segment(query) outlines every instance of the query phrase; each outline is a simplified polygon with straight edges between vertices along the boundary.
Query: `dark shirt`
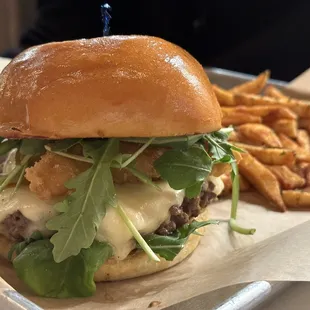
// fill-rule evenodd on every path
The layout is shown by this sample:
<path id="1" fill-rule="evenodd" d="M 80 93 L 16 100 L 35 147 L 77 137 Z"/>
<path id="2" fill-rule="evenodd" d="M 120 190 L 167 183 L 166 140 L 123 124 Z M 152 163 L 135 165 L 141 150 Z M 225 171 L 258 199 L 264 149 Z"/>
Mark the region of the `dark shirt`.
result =
<path id="1" fill-rule="evenodd" d="M 280 0 L 240 1 L 223 0 L 219 1 L 195 0 L 188 1 L 174 0 L 137 0 L 123 1 L 111 0 L 107 2 L 112 6 L 111 34 L 144 34 L 162 37 L 179 45 L 186 49 L 205 66 L 215 66 L 255 74 L 267 69 L 271 69 L 272 77 L 289 81 L 309 67 L 310 41 L 310 24 L 308 16 L 310 9 L 310 1 L 305 0 L 285 1 Z M 23 34 L 20 43 L 22 48 L 48 42 L 84 38 L 98 37 L 102 35 L 102 26 L 100 6 L 104 1 L 92 0 L 38 0 L 38 17 L 34 26 Z"/>

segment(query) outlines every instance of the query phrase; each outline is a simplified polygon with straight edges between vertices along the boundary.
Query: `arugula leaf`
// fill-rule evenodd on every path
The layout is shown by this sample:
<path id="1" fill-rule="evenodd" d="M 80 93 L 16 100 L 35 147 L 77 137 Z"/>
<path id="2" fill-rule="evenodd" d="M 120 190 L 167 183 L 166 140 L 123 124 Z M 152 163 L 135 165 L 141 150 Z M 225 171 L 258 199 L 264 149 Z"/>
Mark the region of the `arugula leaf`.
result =
<path id="1" fill-rule="evenodd" d="M 13 149 L 18 148 L 21 142 L 19 141 L 21 140 L 15 140 L 11 139 L 9 140 L 1 141 L 0 146 L 0 156 L 7 154 L 7 153 Z"/>
<path id="2" fill-rule="evenodd" d="M 201 182 L 198 182 L 193 185 L 192 186 L 185 189 L 185 196 L 189 198 L 194 198 L 198 196 L 200 194 L 203 182 L 204 181 L 199 181 Z"/>
<path id="3" fill-rule="evenodd" d="M 123 168 L 127 166 L 131 163 L 146 149 L 155 139 L 156 138 L 151 138 L 133 154 L 126 160 L 122 163 L 121 168 Z"/>
<path id="4" fill-rule="evenodd" d="M 168 236 L 164 236 L 155 234 L 151 234 L 143 237 L 153 251 L 157 254 L 169 261 L 172 261 L 180 252 L 184 247 L 187 240 L 190 234 L 194 233 L 199 228 L 212 224 L 218 224 L 220 221 L 209 220 L 207 221 L 201 221 L 203 222 L 194 221 L 189 224 L 187 224 L 180 228 L 173 234 Z M 139 245 L 136 246 L 140 249 Z"/>
<path id="5" fill-rule="evenodd" d="M 142 182 L 151 186 L 155 188 L 159 191 L 162 191 L 162 189 L 155 183 L 144 173 L 138 170 L 131 165 L 123 169 L 127 169 L 130 172 Z"/>
<path id="6" fill-rule="evenodd" d="M 215 159 L 215 162 L 221 162 L 230 163 L 235 162 L 235 159 L 232 151 L 235 150 L 239 152 L 243 152 L 244 151 L 234 146 L 230 143 L 227 140 L 231 131 L 230 128 L 224 128 L 220 130 L 219 131 L 204 135 L 204 141 L 205 139 L 208 143 L 208 149 L 211 154 L 212 154 L 212 158 Z"/>
<path id="7" fill-rule="evenodd" d="M 27 166 L 28 163 L 31 157 L 31 155 L 26 155 L 21 161 L 20 165 L 16 165 L 14 169 L 7 175 L 6 176 L 5 180 L 1 183 L 0 188 L 0 192 L 2 192 L 9 184 L 15 180 L 18 175 L 18 180 L 20 177 L 21 171 L 23 171 L 25 166 Z"/>
<path id="8" fill-rule="evenodd" d="M 69 189 L 75 189 L 74 193 L 66 197 L 62 205 L 58 203 L 57 210 L 63 213 L 51 219 L 47 224 L 48 229 L 58 231 L 52 236 L 51 241 L 54 245 L 53 253 L 55 261 L 59 263 L 72 255 L 76 255 L 80 252 L 82 248 L 88 248 L 94 240 L 98 228 L 106 212 L 107 207 L 116 205 L 116 197 L 110 166 L 113 159 L 119 152 L 119 141 L 116 139 L 108 139 L 99 149 L 93 148 L 87 148 L 88 155 L 95 161 L 92 167 L 75 178 L 68 181 L 65 186 Z"/>
<path id="9" fill-rule="evenodd" d="M 232 163 L 232 170 L 231 174 L 232 182 L 232 200 L 231 213 L 229 223 L 230 228 L 234 231 L 239 232 L 237 233 L 248 235 L 252 235 L 256 232 L 256 228 L 244 228 L 238 225 L 237 225 L 236 221 L 237 215 L 237 211 L 239 196 L 239 182 L 238 171 L 238 167 L 236 163 Z"/>
<path id="10" fill-rule="evenodd" d="M 86 162 L 93 164 L 93 160 L 89 158 L 84 157 L 82 156 L 69 153 L 60 151 L 52 151 L 51 147 L 47 145 L 45 145 L 45 149 L 58 155 L 75 160 L 79 161 Z"/>
<path id="11" fill-rule="evenodd" d="M 78 256 L 73 256 L 59 263 L 54 262 L 52 251 L 53 247 L 52 243 L 47 239 L 31 242 L 24 248 L 14 260 L 13 265 L 19 278 L 39 296 L 59 298 L 80 297 L 85 297 L 93 295 L 96 289 L 94 278 L 94 274 L 98 269 L 107 259 L 113 255 L 112 247 L 106 243 L 101 243 L 96 241 L 87 249 L 82 249 Z"/>
<path id="12" fill-rule="evenodd" d="M 212 161 L 210 157 L 202 146 L 194 145 L 187 150 L 176 150 L 174 149 L 166 151 L 163 155 L 154 162 L 154 167 L 164 180 L 166 180 L 172 188 L 178 190 L 192 187 L 190 191 L 188 190 L 192 195 L 197 192 L 198 188 L 197 183 L 203 182 L 210 173 L 212 169 Z"/>
<path id="13" fill-rule="evenodd" d="M 212 158 L 215 159 L 214 163 L 222 162 L 226 163 L 230 163 L 232 168 L 231 176 L 232 182 L 232 197 L 231 214 L 229 222 L 229 225 L 232 230 L 242 234 L 254 234 L 256 230 L 252 228 L 249 229 L 238 226 L 236 222 L 238 202 L 239 198 L 239 185 L 238 168 L 232 151 L 235 150 L 243 153 L 243 150 L 233 146 L 227 141 L 230 132 L 231 132 L 230 128 L 225 128 L 225 129 L 205 135 L 204 138 L 208 143 L 209 150 L 212 154 Z"/>
<path id="14" fill-rule="evenodd" d="M 78 138 L 73 138 L 75 139 L 66 139 L 54 141 L 51 145 L 51 151 L 55 152 L 55 151 L 59 152 L 62 151 L 66 151 L 73 146 L 81 142 L 82 139 Z"/>
<path id="15" fill-rule="evenodd" d="M 104 144 L 109 140 L 106 139 L 84 139 L 80 141 L 81 146 L 82 144 L 83 149 L 83 153 L 84 157 L 89 158 L 93 158 L 92 154 L 96 153 L 102 146 Z"/>
<path id="16" fill-rule="evenodd" d="M 27 245 L 34 241 L 40 240 L 43 239 L 43 236 L 41 232 L 40 231 L 36 231 L 32 233 L 30 237 L 26 238 L 24 241 L 14 244 L 11 248 L 8 254 L 8 260 L 11 261 L 12 261 L 13 254 L 16 253 L 17 257 L 27 246 Z"/>
<path id="17" fill-rule="evenodd" d="M 28 163 L 29 162 L 25 162 L 22 167 L 20 171 L 20 174 L 17 180 L 15 187 L 13 191 L 10 195 L 10 198 L 14 196 L 19 188 L 24 178 L 25 172 L 26 167 L 27 169 Z"/>
<path id="18" fill-rule="evenodd" d="M 157 138 L 153 141 L 152 141 L 151 145 L 155 145 L 163 147 L 170 147 L 178 149 L 186 149 L 193 145 L 203 138 L 204 134 L 200 134 L 196 135 L 187 136 L 165 137 L 161 137 Z M 127 142 L 143 144 L 148 142 L 150 138 L 128 138 L 124 139 L 121 139 L 121 141 L 125 141 Z"/>
<path id="19" fill-rule="evenodd" d="M 23 139 L 21 143 L 20 148 L 19 150 L 21 154 L 26 155 L 40 155 L 44 153 L 45 153 L 45 147 L 44 147 L 48 142 L 47 140 L 31 139 Z"/>

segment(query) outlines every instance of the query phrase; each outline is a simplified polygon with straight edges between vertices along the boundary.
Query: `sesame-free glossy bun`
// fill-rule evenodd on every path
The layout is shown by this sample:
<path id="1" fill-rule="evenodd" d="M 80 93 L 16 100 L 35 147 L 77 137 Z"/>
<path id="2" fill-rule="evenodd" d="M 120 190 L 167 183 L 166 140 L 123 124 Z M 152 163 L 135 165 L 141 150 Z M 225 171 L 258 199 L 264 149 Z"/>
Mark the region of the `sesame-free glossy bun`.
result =
<path id="1" fill-rule="evenodd" d="M 0 136 L 21 138 L 26 137 L 35 137 L 59 139 L 73 137 L 152 137 L 185 135 L 215 131 L 221 127 L 221 111 L 206 74 L 201 65 L 189 54 L 178 46 L 158 38 L 145 36 L 111 36 L 96 38 L 45 44 L 27 49 L 10 62 L 0 76 Z"/>

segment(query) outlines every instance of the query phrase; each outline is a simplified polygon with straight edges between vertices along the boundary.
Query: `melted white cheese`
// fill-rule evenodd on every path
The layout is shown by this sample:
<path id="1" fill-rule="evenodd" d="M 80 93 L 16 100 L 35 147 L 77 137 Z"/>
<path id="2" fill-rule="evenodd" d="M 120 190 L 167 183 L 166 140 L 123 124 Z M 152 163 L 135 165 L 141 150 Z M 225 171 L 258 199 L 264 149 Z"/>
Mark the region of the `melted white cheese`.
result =
<path id="1" fill-rule="evenodd" d="M 119 204 L 124 210 L 137 229 L 142 234 L 146 234 L 154 232 L 170 215 L 169 210 L 172 205 L 181 205 L 184 198 L 184 190 L 173 190 L 165 181 L 156 183 L 161 187 L 162 191 L 160 192 L 151 186 L 143 184 L 132 184 L 116 185 L 116 196 Z M 48 203 L 39 199 L 35 194 L 31 193 L 27 187 L 21 187 L 14 196 L 10 198 L 13 188 L 9 188 L 3 191 L 0 195 L 0 223 L 9 215 L 19 210 L 31 222 L 24 237 L 29 236 L 33 231 L 38 230 L 42 231 L 46 235 L 49 233 L 45 226 L 46 222 L 57 214 L 53 208 L 54 201 Z M 97 241 L 107 241 L 113 246 L 116 259 L 125 259 L 128 255 L 135 247 L 135 243 L 130 232 L 114 208 L 108 208 L 106 215 L 98 229 L 96 237 Z M 223 189 L 224 185 L 220 178 L 210 176 L 208 179 L 215 185 L 214 191 L 218 196 Z"/>
<path id="2" fill-rule="evenodd" d="M 211 191 L 214 192 L 217 196 L 220 195 L 224 188 L 224 184 L 221 178 L 219 177 L 209 176 L 208 179 L 208 181 L 211 181 L 214 185 L 215 186 L 213 190 Z M 204 183 L 207 184 L 207 183 L 208 182 Z"/>
<path id="3" fill-rule="evenodd" d="M 126 184 L 120 186 L 116 185 L 116 195 L 119 204 L 124 210 L 135 226 L 142 234 L 152 233 L 159 227 L 162 222 L 169 218 L 169 208 L 173 205 L 180 205 L 184 197 L 184 191 L 177 191 L 170 188 L 166 182 L 161 182 L 157 184 L 162 188 L 161 192 L 148 185 L 142 184 Z M 24 237 L 29 236 L 34 230 L 39 230 L 46 234 L 48 233 L 45 224 L 49 219 L 56 215 L 52 205 L 41 200 L 26 187 L 21 187 L 11 199 L 9 198 L 14 188 L 9 188 L 3 191 L 0 195 L 0 223 L 9 215 L 19 210 L 31 223 Z M 96 239 L 100 241 L 107 241 L 114 247 L 115 256 L 119 259 L 124 259 L 135 247 L 135 243 L 130 232 L 114 208 L 108 208 L 106 215 L 98 229 Z"/>
<path id="4" fill-rule="evenodd" d="M 0 195 L 0 223 L 9 215 L 19 210 L 31 223 L 29 225 L 24 237 L 30 236 L 34 231 L 38 230 L 42 232 L 43 234 L 48 235 L 49 231 L 46 229 L 45 225 L 48 220 L 56 215 L 56 213 L 51 205 L 46 202 L 39 199 L 34 193 L 30 192 L 27 187 L 21 187 L 11 198 L 11 194 L 15 188 L 8 188 L 3 191 Z"/>
<path id="5" fill-rule="evenodd" d="M 142 184 L 129 184 L 116 186 L 116 195 L 118 202 L 139 232 L 145 234 L 154 232 L 164 221 L 168 219 L 170 215 L 169 210 L 172 205 L 181 205 L 184 198 L 184 191 L 178 191 L 174 190 L 165 182 L 156 183 L 162 188 L 162 193 L 150 186 Z M 114 208 L 109 208 L 103 221 L 98 230 L 97 236 L 97 240 L 109 242 L 114 248 L 114 254 L 117 259 L 124 259 L 136 247 L 132 235 Z"/>

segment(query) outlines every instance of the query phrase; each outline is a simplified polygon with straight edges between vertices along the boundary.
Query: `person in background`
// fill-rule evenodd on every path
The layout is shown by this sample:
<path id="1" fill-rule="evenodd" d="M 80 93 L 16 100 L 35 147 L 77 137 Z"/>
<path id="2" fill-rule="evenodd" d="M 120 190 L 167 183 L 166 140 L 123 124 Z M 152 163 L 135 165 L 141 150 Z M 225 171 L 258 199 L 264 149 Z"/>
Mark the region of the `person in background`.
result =
<path id="1" fill-rule="evenodd" d="M 111 34 L 141 34 L 161 37 L 179 45 L 187 50 L 205 66 L 213 66 L 253 74 L 257 74 L 266 69 L 270 69 L 274 78 L 289 81 L 308 68 L 310 64 L 310 23 L 308 15 L 310 11 L 310 1 L 302 0 L 289 1 L 273 0 L 263 0 L 255 1 L 241 0 L 237 1 L 225 0 L 218 1 L 196 0 L 186 1 L 180 0 L 158 1 L 133 0 L 129 1 L 112 0 L 107 1 L 112 8 Z M 102 24 L 100 8 L 103 1 L 93 0 L 38 0 L 38 12 L 36 21 L 32 28 L 25 31 L 20 39 L 20 44 L 17 49 L 5 52 L 2 56 L 14 57 L 20 51 L 31 46 L 49 42 L 85 38 L 98 37 L 102 35 Z"/>

